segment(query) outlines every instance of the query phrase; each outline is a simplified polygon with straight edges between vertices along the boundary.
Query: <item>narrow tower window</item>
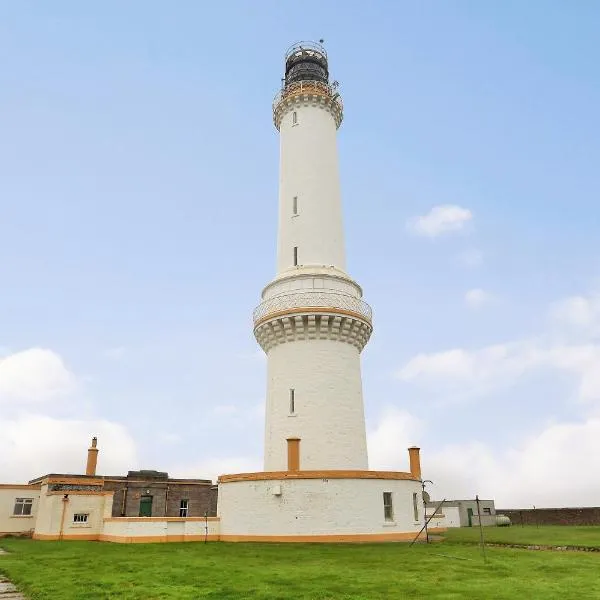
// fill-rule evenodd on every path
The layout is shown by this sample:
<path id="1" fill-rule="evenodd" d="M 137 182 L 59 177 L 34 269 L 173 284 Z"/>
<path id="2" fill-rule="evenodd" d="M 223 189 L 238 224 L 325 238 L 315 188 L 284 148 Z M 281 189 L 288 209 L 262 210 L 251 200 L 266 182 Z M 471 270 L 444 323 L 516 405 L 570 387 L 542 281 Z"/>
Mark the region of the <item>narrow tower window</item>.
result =
<path id="1" fill-rule="evenodd" d="M 383 492 L 384 517 L 385 521 L 393 521 L 393 514 L 392 493 L 390 492 Z"/>
<path id="2" fill-rule="evenodd" d="M 298 265 L 298 247 L 294 247 L 293 252 L 293 265 L 296 266 Z"/>
<path id="3" fill-rule="evenodd" d="M 290 390 L 289 399 L 289 410 L 290 414 L 295 414 L 295 389 L 291 388 Z"/>
<path id="4" fill-rule="evenodd" d="M 414 520 L 417 521 L 419 520 L 418 505 L 418 497 L 417 493 L 413 493 L 413 502 Z"/>
<path id="5" fill-rule="evenodd" d="M 297 113 L 295 110 L 292 114 L 292 124 L 295 125 L 298 123 L 297 114 Z"/>
<path id="6" fill-rule="evenodd" d="M 298 213 L 298 197 L 296 196 L 293 197 L 292 208 L 292 213 L 293 215 L 297 215 Z"/>

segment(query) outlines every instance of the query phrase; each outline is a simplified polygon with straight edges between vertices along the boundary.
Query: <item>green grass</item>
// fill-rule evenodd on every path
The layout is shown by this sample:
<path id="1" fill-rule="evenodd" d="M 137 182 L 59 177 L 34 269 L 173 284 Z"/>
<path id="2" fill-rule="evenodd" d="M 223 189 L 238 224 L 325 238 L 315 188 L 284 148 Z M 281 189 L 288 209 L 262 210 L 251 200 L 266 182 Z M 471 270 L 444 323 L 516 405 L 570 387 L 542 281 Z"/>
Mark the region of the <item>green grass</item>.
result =
<path id="1" fill-rule="evenodd" d="M 486 542 L 495 543 L 538 545 L 573 546 L 600 547 L 600 526 L 542 526 L 538 528 L 534 526 L 524 526 L 515 525 L 508 527 L 492 527 L 484 528 L 484 538 Z M 470 527 L 449 529 L 446 536 L 449 541 L 460 542 L 479 542 L 479 527 Z"/>
<path id="2" fill-rule="evenodd" d="M 489 563 L 484 565 L 477 545 L 449 541 L 428 545 L 389 544 L 349 545 L 188 543 L 184 544 L 145 544 L 125 545 L 91 542 L 43 542 L 20 539 L 1 539 L 0 545 L 11 553 L 0 557 L 0 570 L 32 599 L 195 599 L 300 599 L 373 600 L 386 598 L 503 600 L 515 598 L 576 600 L 600 598 L 600 553 L 546 552 L 496 548 L 488 549 Z"/>

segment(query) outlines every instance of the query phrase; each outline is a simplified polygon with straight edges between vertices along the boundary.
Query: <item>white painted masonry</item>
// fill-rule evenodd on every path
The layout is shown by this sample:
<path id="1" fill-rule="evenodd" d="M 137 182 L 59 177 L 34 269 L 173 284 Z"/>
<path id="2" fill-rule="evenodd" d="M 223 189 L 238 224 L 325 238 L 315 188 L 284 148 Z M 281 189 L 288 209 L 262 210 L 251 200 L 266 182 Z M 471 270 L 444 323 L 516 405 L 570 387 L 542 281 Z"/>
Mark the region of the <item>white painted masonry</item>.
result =
<path id="1" fill-rule="evenodd" d="M 448 528 L 449 527 L 461 527 L 460 518 L 460 510 L 458 507 L 448 506 L 443 506 L 441 510 L 443 517 L 439 518 L 435 517 L 430 521 L 432 526 Z"/>
<path id="2" fill-rule="evenodd" d="M 422 502 L 418 504 L 418 521 L 414 519 L 412 494 L 417 492 L 419 499 L 421 487 L 419 481 L 349 478 L 343 479 L 290 479 L 251 481 L 236 481 L 221 483 L 219 490 L 219 515 L 221 519 L 220 535 L 225 539 L 229 536 L 320 536 L 369 534 L 374 535 L 413 532 L 418 531 L 422 524 Z M 391 492 L 393 501 L 393 522 L 384 519 L 383 492 Z M 274 494 L 278 487 L 282 490 L 280 496 Z"/>
<path id="3" fill-rule="evenodd" d="M 16 485 L 12 486 L 5 484 L 0 486 L 0 535 L 7 534 L 25 533 L 34 530 L 37 515 L 40 492 L 39 486 Z M 26 516 L 14 515 L 15 503 L 17 498 L 33 499 L 31 515 Z"/>
<path id="4" fill-rule="evenodd" d="M 336 124 L 333 116 L 319 104 L 313 103 L 308 95 L 305 100 L 285 107 L 280 126 L 280 167 L 278 251 L 277 270 L 281 273 L 293 267 L 293 248 L 298 247 L 298 265 L 334 266 L 345 271 L 345 257 L 340 186 L 339 182 L 336 131 Z M 297 197 L 297 215 L 293 214 L 293 198 Z M 293 113 L 297 114 L 297 123 L 293 124 Z"/>
<path id="5" fill-rule="evenodd" d="M 219 533 L 219 519 L 214 517 L 205 518 L 176 518 L 142 517 L 136 518 L 118 517 L 105 519 L 103 532 L 100 539 L 104 541 L 124 543 L 149 542 L 169 542 L 192 541 L 214 541 L 218 539 Z"/>
<path id="6" fill-rule="evenodd" d="M 268 389 L 266 405 L 265 452 L 265 471 L 285 471 L 287 467 L 287 450 L 286 439 L 290 437 L 300 437 L 300 466 L 301 470 L 334 469 L 368 469 L 363 405 L 359 350 L 353 345 L 334 340 L 322 339 L 312 339 L 280 344 L 272 348 L 268 355 Z M 295 412 L 290 414 L 290 389 L 294 389 Z"/>
<path id="7" fill-rule="evenodd" d="M 38 514 L 33 535 L 34 539 L 97 539 L 103 530 L 104 519 L 110 516 L 113 502 L 113 494 L 106 492 L 89 493 L 72 491 L 68 493 L 56 492 L 51 492 L 47 483 L 43 483 L 41 488 Z M 88 514 L 87 521 L 83 523 L 75 523 L 74 514 Z"/>

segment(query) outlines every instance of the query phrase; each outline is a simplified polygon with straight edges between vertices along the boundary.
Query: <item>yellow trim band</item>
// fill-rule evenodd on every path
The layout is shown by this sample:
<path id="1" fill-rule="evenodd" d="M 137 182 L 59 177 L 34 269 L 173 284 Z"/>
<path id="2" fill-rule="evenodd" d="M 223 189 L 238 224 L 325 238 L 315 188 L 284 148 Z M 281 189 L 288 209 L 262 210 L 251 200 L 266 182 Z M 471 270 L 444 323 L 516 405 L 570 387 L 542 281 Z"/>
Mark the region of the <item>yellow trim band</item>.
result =
<path id="1" fill-rule="evenodd" d="M 419 481 L 411 473 L 405 472 L 381 471 L 355 470 L 326 470 L 314 471 L 308 470 L 306 471 L 283 471 L 261 472 L 245 473 L 221 475 L 218 479 L 218 483 L 226 483 L 240 481 L 255 481 L 289 479 L 371 479 Z"/>

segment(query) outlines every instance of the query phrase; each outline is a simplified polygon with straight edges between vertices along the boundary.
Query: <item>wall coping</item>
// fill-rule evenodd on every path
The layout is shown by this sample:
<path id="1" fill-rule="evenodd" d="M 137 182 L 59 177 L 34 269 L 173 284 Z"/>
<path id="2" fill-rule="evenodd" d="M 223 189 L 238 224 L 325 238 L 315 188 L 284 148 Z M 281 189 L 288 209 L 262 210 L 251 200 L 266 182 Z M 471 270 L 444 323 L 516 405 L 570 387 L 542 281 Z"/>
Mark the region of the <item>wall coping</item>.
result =
<path id="1" fill-rule="evenodd" d="M 44 484 L 83 484 L 91 486 L 103 486 L 103 480 L 99 478 L 92 478 L 88 476 L 80 476 L 82 477 L 75 476 L 71 477 L 53 476 L 49 476 L 43 479 L 41 483 Z"/>
<path id="2" fill-rule="evenodd" d="M 0 484 L 0 489 L 6 489 L 27 490 L 41 490 L 41 484 Z"/>
<path id="3" fill-rule="evenodd" d="M 95 496 L 113 496 L 115 492 L 111 491 L 102 491 L 100 488 L 98 491 L 84 490 L 72 490 L 62 490 L 52 491 L 46 492 L 45 496 L 53 496 L 58 495 L 63 496 L 67 495 L 68 496 L 84 495 Z"/>
<path id="4" fill-rule="evenodd" d="M 371 479 L 394 480 L 402 480 L 421 481 L 408 472 L 384 471 L 354 470 L 320 470 L 316 471 L 309 470 L 305 471 L 283 471 L 259 472 L 220 475 L 218 478 L 218 483 L 225 483 L 241 481 L 287 480 L 298 479 Z"/>
<path id="5" fill-rule="evenodd" d="M 203 522 L 208 521 L 212 522 L 216 521 L 220 521 L 220 517 L 105 517 L 103 522 L 118 522 L 122 523 L 129 522 Z"/>

